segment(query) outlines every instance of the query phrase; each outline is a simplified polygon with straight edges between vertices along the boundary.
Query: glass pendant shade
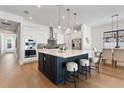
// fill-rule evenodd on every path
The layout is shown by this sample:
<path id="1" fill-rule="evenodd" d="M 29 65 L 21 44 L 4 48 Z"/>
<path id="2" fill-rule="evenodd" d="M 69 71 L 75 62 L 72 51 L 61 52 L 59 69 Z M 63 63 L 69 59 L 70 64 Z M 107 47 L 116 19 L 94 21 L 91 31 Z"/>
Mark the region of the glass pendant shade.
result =
<path id="1" fill-rule="evenodd" d="M 66 31 L 70 31 L 70 30 L 69 26 L 66 30 Z"/>
<path id="2" fill-rule="evenodd" d="M 61 25 L 60 26 L 59 24 L 58 29 L 61 29 Z"/>
<path id="3" fill-rule="evenodd" d="M 73 28 L 74 32 L 77 32 L 76 27 L 76 17 L 77 13 L 74 13 L 74 27 Z"/>
<path id="4" fill-rule="evenodd" d="M 60 24 L 60 17 L 61 13 L 60 15 L 61 10 L 61 6 L 59 4 L 59 22 L 58 29 L 61 29 L 62 28 Z"/>
<path id="5" fill-rule="evenodd" d="M 77 32 L 77 30 L 74 30 L 74 32 Z"/>
<path id="6" fill-rule="evenodd" d="M 67 26 L 66 30 L 68 33 L 70 31 L 69 24 L 69 13 L 70 9 L 67 9 L 68 15 L 68 21 L 67 19 L 68 23 L 68 28 Z"/>

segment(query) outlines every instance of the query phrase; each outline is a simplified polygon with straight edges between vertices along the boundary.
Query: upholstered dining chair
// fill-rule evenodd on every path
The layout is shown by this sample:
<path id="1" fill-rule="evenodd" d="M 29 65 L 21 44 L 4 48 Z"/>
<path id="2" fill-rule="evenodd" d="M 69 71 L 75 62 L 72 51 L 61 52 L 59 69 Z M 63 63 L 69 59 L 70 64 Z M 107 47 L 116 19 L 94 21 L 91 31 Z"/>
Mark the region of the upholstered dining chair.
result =
<path id="1" fill-rule="evenodd" d="M 108 60 L 112 62 L 112 67 L 114 65 L 113 58 L 113 49 L 111 48 L 103 48 L 102 51 L 102 60 L 104 63 L 105 65 L 106 61 L 107 60 Z"/>
<path id="2" fill-rule="evenodd" d="M 113 50 L 113 54 L 114 66 L 116 67 L 117 66 L 117 62 L 124 62 L 124 48 L 114 48 Z"/>
<path id="3" fill-rule="evenodd" d="M 92 50 L 92 55 L 89 59 L 91 64 L 91 69 L 96 70 L 99 74 L 99 67 L 101 59 L 101 56 L 102 52 L 98 51 L 95 49 Z"/>

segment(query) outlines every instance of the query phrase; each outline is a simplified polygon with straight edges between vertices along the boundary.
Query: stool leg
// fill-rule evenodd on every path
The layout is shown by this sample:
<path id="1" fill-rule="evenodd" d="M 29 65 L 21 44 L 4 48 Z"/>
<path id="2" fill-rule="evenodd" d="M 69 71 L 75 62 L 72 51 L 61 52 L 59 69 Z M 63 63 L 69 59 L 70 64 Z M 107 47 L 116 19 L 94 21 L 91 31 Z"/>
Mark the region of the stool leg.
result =
<path id="1" fill-rule="evenodd" d="M 89 74 L 91 78 L 91 69 L 89 65 Z"/>
<path id="2" fill-rule="evenodd" d="M 76 87 L 76 78 L 75 67 L 74 69 L 74 79 L 75 89 Z"/>
<path id="3" fill-rule="evenodd" d="M 86 78 L 85 76 L 86 80 L 87 80 L 87 67 L 85 63 L 85 74 Z"/>
<path id="4" fill-rule="evenodd" d="M 115 61 L 115 69 L 117 66 L 117 61 Z"/>
<path id="5" fill-rule="evenodd" d="M 64 72 L 64 85 L 66 82 L 65 83 L 66 80 L 66 72 Z"/>
<path id="6" fill-rule="evenodd" d="M 98 64 L 98 74 L 99 72 L 99 62 Z"/>
<path id="7" fill-rule="evenodd" d="M 98 69 L 98 67 L 97 62 L 96 64 L 95 62 L 96 73 Z"/>
<path id="8" fill-rule="evenodd" d="M 79 83 L 79 70 L 77 73 L 77 78 Z"/>

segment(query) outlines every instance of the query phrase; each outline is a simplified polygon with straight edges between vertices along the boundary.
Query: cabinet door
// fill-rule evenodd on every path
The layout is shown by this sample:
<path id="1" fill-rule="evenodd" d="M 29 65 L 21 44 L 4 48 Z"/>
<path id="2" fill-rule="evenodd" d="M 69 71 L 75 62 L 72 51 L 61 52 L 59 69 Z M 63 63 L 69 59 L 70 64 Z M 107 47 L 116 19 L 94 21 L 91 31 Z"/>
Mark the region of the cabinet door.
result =
<path id="1" fill-rule="evenodd" d="M 44 63 L 43 57 L 44 57 L 42 53 L 39 53 L 38 56 L 38 68 L 42 73 L 43 71 L 43 61 Z"/>
<path id="2" fill-rule="evenodd" d="M 45 63 L 45 68 L 46 68 L 45 72 L 48 77 L 52 80 L 55 80 L 56 78 L 56 57 L 49 55 L 45 55 L 45 60 L 46 58 Z"/>

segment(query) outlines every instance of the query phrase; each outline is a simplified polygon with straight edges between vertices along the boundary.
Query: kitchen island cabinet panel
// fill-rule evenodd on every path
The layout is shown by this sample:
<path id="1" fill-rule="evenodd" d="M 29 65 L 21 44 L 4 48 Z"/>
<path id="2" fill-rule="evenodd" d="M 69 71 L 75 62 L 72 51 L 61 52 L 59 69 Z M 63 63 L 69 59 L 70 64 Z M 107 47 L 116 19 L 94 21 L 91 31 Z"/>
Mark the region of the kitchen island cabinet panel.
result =
<path id="1" fill-rule="evenodd" d="M 39 52 L 39 59 L 38 63 L 39 67 L 38 65 L 39 71 L 40 71 L 52 81 L 56 84 L 60 83 L 64 81 L 64 74 L 67 72 L 65 68 L 66 64 L 66 63 L 71 61 L 74 62 L 78 62 L 79 59 L 83 58 L 88 59 L 88 55 L 87 53 L 85 54 L 75 56 L 71 57 L 64 58 L 60 57 L 47 54 Z"/>

